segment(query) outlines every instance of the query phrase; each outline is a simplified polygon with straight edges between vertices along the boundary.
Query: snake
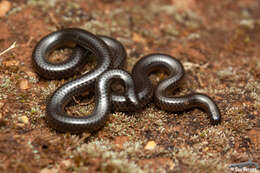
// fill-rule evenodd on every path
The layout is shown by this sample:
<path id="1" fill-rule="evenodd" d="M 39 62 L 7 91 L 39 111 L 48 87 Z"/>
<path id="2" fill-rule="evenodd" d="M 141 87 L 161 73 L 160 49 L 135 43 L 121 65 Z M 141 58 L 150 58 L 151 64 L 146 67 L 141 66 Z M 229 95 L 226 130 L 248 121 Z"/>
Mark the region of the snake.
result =
<path id="1" fill-rule="evenodd" d="M 221 122 L 221 117 L 219 109 L 214 101 L 208 96 L 204 94 L 196 93 L 180 97 L 169 96 L 167 92 L 173 91 L 179 86 L 184 74 L 184 69 L 180 61 L 170 55 L 159 53 L 155 53 L 144 56 L 134 65 L 131 75 L 123 70 L 126 59 L 126 52 L 124 47 L 119 41 L 107 36 L 95 35 L 85 30 L 77 28 L 68 28 L 53 32 L 42 38 L 36 45 L 32 54 L 32 63 L 37 73 L 44 78 L 49 79 L 56 79 L 67 78 L 72 76 L 83 68 L 87 62 L 87 58 L 91 53 L 96 57 L 97 61 L 95 68 L 85 73 L 80 77 L 67 82 L 56 90 L 47 101 L 46 112 L 47 121 L 50 126 L 58 131 L 65 132 L 80 133 L 86 131 L 95 131 L 103 127 L 110 112 L 112 106 L 115 110 L 126 111 L 134 111 L 139 110 L 153 99 L 158 107 L 167 111 L 184 111 L 196 107 L 205 110 L 209 116 L 212 124 L 217 124 Z M 95 108 L 91 114 L 87 116 L 77 117 L 68 115 L 65 110 L 65 106 L 75 97 L 87 90 L 94 90 L 95 92 Z M 65 47 L 69 47 L 73 44 L 77 46 L 73 48 L 71 56 L 65 61 L 58 63 L 50 62 L 48 58 L 53 51 L 59 48 Z M 160 82 L 155 88 L 149 78 L 150 73 L 163 69 L 168 74 L 168 78 Z M 124 93 L 117 93 L 111 90 L 111 84 L 118 80 L 124 87 Z"/>
<path id="2" fill-rule="evenodd" d="M 168 77 L 159 83 L 154 92 L 154 101 L 157 106 L 163 110 L 171 112 L 179 112 L 188 110 L 192 108 L 200 108 L 207 112 L 209 116 L 211 123 L 215 125 L 221 122 L 221 116 L 220 111 L 217 105 L 212 98 L 204 94 L 200 93 L 194 93 L 183 96 L 175 97 L 171 95 L 171 91 L 172 92 L 179 87 L 181 83 L 184 76 L 184 69 L 180 61 L 170 55 L 164 54 L 154 53 L 156 54 L 150 54 L 143 57 L 134 65 L 132 73 L 135 83 L 138 84 L 136 87 L 139 98 L 153 92 L 152 84 L 149 79 L 149 74 L 156 71 L 161 70 L 167 73 Z"/>

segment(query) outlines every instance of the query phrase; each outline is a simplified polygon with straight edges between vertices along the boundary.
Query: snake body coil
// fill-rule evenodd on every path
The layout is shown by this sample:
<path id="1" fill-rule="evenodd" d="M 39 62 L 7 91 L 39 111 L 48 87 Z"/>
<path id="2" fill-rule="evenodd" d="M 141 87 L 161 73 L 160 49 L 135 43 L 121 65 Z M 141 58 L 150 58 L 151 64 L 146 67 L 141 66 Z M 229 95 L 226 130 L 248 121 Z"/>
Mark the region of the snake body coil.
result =
<path id="1" fill-rule="evenodd" d="M 171 56 L 164 54 L 150 54 L 140 59 L 135 65 L 132 72 L 133 77 L 136 84 L 137 91 L 139 100 L 144 100 L 147 96 L 151 97 L 154 95 L 148 95 L 153 92 L 152 84 L 149 80 L 149 73 L 159 70 L 164 70 L 168 74 L 168 78 L 160 82 L 155 89 L 154 98 L 156 105 L 163 110 L 170 111 L 184 111 L 196 107 L 205 110 L 208 114 L 212 124 L 218 124 L 221 120 L 220 112 L 217 106 L 211 98 L 204 94 L 196 93 L 191 94 L 180 97 L 169 97 L 170 93 L 168 92 L 172 91 L 178 87 L 184 75 L 184 69 L 181 63 L 175 58 Z M 147 99 L 150 100 L 150 98 Z"/>
<path id="2" fill-rule="evenodd" d="M 125 72 L 121 70 L 108 70 L 112 68 L 123 68 L 126 57 L 126 52 L 121 43 L 109 37 L 103 36 L 96 36 L 82 29 L 70 28 L 54 32 L 43 38 L 36 46 L 33 53 L 33 64 L 37 72 L 42 76 L 48 79 L 66 78 L 71 76 L 85 65 L 87 56 L 90 51 L 97 59 L 97 64 L 94 70 L 88 72 L 79 78 L 66 83 L 54 92 L 48 101 L 47 106 L 47 120 L 52 127 L 60 131 L 79 132 L 96 130 L 103 125 L 110 111 L 111 104 L 116 110 L 127 111 L 134 111 L 139 108 L 144 106 L 154 97 L 156 105 L 161 108 L 168 111 L 181 111 L 189 109 L 193 107 L 199 107 L 203 109 L 208 113 L 213 124 L 220 123 L 220 112 L 213 100 L 207 96 L 202 94 L 196 94 L 180 97 L 168 97 L 167 92 L 178 87 L 181 80 L 184 74 L 184 70 L 182 64 L 175 58 L 165 54 L 151 54 L 144 57 L 134 65 L 132 72 L 132 78 Z M 64 109 L 73 96 L 77 96 L 88 89 L 93 89 L 95 85 L 95 109 L 91 115 L 83 117 L 75 117 L 67 115 Z M 69 59 L 61 63 L 56 64 L 48 62 L 48 56 L 53 50 L 66 45 L 72 42 L 77 45 Z M 155 88 L 155 93 L 152 85 L 149 79 L 149 74 L 159 69 L 163 69 L 168 73 L 169 77 L 165 80 L 159 83 L 158 87 Z M 110 83 L 116 80 L 120 80 L 125 87 L 125 94 L 110 93 Z"/>
<path id="3" fill-rule="evenodd" d="M 95 109 L 90 115 L 82 117 L 77 117 L 68 115 L 60 105 L 56 102 L 55 95 L 53 95 L 48 104 L 46 110 L 48 118 L 49 124 L 57 130 L 65 132 L 69 131 L 73 133 L 77 133 L 85 131 L 95 131 L 103 126 L 109 114 L 112 105 L 110 100 L 111 96 L 110 87 L 111 83 L 116 80 L 120 80 L 124 83 L 125 87 L 125 97 L 127 98 L 128 106 L 130 107 L 139 108 L 139 102 L 137 96 L 135 92 L 134 83 L 130 75 L 126 72 L 118 69 L 113 70 L 109 70 L 105 72 L 97 79 L 95 87 Z M 56 106 L 58 106 L 58 110 Z"/>

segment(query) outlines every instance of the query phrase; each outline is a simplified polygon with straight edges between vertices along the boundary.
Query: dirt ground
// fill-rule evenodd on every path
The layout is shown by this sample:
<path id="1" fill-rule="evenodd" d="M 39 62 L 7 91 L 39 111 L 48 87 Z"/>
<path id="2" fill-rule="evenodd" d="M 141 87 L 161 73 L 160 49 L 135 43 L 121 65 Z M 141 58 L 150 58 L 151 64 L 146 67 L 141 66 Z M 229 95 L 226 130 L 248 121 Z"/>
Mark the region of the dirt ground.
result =
<path id="1" fill-rule="evenodd" d="M 231 171 L 228 165 L 251 160 L 260 166 L 260 0 L 142 0 L 73 0 L 9 0 L 11 6 L 4 8 L 0 2 L 0 53 L 6 50 L 15 42 L 15 47 L 8 50 L 0 56 L 0 172 L 17 173 L 38 172 L 42 173 L 99 172 L 170 172 L 174 173 L 185 172 L 214 172 L 219 173 Z M 52 129 L 46 124 L 45 115 L 46 98 L 59 86 L 69 79 L 48 81 L 38 76 L 31 64 L 31 54 L 37 42 L 44 36 L 53 31 L 67 27 L 78 27 L 94 33 L 111 36 L 119 40 L 126 47 L 128 55 L 127 62 L 127 70 L 130 71 L 134 64 L 144 55 L 155 52 L 167 53 L 179 59 L 184 65 L 186 73 L 182 87 L 176 91 L 176 95 L 183 95 L 194 92 L 206 93 L 216 101 L 222 114 L 222 123 L 216 126 L 212 126 L 205 112 L 195 109 L 181 113 L 170 113 L 159 109 L 151 102 L 142 112 L 132 114 L 120 112 L 112 113 L 104 128 L 95 133 L 85 133 L 78 135 L 67 133 L 59 133 Z M 66 110 L 72 114 L 86 115 L 93 109 L 92 96 L 87 95 L 77 103 L 69 105 Z M 54 52 L 53 57 L 67 57 L 71 51 L 67 49 Z M 162 79 L 161 75 L 155 75 L 151 77 L 156 81 Z M 90 63 L 85 70 L 94 66 Z"/>

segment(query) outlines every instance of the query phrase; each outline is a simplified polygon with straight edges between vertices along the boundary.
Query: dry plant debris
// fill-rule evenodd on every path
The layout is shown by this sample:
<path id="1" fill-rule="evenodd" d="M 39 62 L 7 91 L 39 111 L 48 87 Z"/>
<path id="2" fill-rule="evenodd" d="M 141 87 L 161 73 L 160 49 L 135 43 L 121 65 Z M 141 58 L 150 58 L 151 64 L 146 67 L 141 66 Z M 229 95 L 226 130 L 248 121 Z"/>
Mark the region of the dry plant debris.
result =
<path id="1" fill-rule="evenodd" d="M 197 1 L 193 0 L 152 0 L 137 1 L 123 0 L 114 1 L 110 0 L 77 0 L 73 1 L 51 0 L 13 0 L 0 2 L 0 78 L 0 172 L 7 173 L 39 172 L 43 173 L 50 172 L 154 172 L 210 172 L 223 173 L 230 172 L 229 165 L 250 160 L 260 164 L 260 138 L 257 130 L 260 126 L 260 18 L 260 2 L 256 0 L 222 0 L 218 1 L 208 0 Z M 133 114 L 118 112 L 112 113 L 104 128 L 94 134 L 84 133 L 80 135 L 58 133 L 48 127 L 45 121 L 45 102 L 49 95 L 59 86 L 69 79 L 48 81 L 39 77 L 35 72 L 31 64 L 31 54 L 37 42 L 44 36 L 53 31 L 66 27 L 79 27 L 94 33 L 111 36 L 122 42 L 127 49 L 128 55 L 126 70 L 131 71 L 133 66 L 143 55 L 154 52 L 168 53 L 176 57 L 185 65 L 186 75 L 182 87 L 176 91 L 175 95 L 181 95 L 193 92 L 203 92 L 211 96 L 217 101 L 223 116 L 223 122 L 217 126 L 211 126 L 205 113 L 200 110 L 196 109 L 181 113 L 171 113 L 159 110 L 152 102 L 142 112 Z M 93 109 L 93 93 L 87 91 L 66 109 L 69 113 L 75 115 L 86 115 Z M 53 53 L 51 58 L 55 61 L 60 61 L 69 55 L 70 50 L 64 49 Z M 166 76 L 155 74 L 150 77 L 155 83 Z M 90 58 L 90 62 L 86 67 L 86 71 L 94 67 L 95 58 Z M 145 150 L 146 146 L 153 141 L 153 149 Z M 19 43 L 12 49 L 6 49 L 15 42 Z M 3 8 L 5 2 L 11 3 L 11 5 Z"/>

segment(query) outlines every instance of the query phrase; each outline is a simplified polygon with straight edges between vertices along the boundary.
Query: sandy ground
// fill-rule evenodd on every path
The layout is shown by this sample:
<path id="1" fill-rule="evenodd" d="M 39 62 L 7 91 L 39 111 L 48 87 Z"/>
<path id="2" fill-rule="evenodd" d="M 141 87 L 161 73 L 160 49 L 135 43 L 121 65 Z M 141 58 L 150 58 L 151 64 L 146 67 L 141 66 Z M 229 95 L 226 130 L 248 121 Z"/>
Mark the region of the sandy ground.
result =
<path id="1" fill-rule="evenodd" d="M 132 0 L 105 0 L 101 1 L 85 0 L 64 1 L 60 0 L 13 0 L 8 3 L 0 3 L 0 53 L 16 42 L 15 47 L 0 55 L 0 172 L 20 173 L 27 172 L 53 173 L 86 172 L 194 172 L 230 172 L 229 165 L 251 160 L 260 166 L 260 36 L 260 0 L 181 0 Z M 128 56 L 126 69 L 130 71 L 134 64 L 144 55 L 155 52 L 167 53 L 179 59 L 184 65 L 186 74 L 182 87 L 176 91 L 174 95 L 183 95 L 194 92 L 206 93 L 216 101 L 222 113 L 222 124 L 215 126 L 211 125 L 205 112 L 195 109 L 181 113 L 170 113 L 159 109 L 151 102 L 142 112 L 132 114 L 117 112 L 112 113 L 104 128 L 95 133 L 85 133 L 78 135 L 67 133 L 59 133 L 47 126 L 45 119 L 45 100 L 59 86 L 69 79 L 48 81 L 38 76 L 31 64 L 31 54 L 37 42 L 44 36 L 53 31 L 67 27 L 78 27 L 94 33 L 111 36 L 121 41 L 127 50 Z M 94 107 L 92 94 L 80 98 L 76 98 L 76 102 L 69 105 L 66 109 L 70 114 L 87 115 Z M 53 53 L 52 58 L 57 59 L 67 57 L 72 50 L 64 49 Z M 151 77 L 156 82 L 160 81 L 165 75 L 158 74 Z M 94 67 L 91 63 L 86 66 L 86 71 Z"/>

